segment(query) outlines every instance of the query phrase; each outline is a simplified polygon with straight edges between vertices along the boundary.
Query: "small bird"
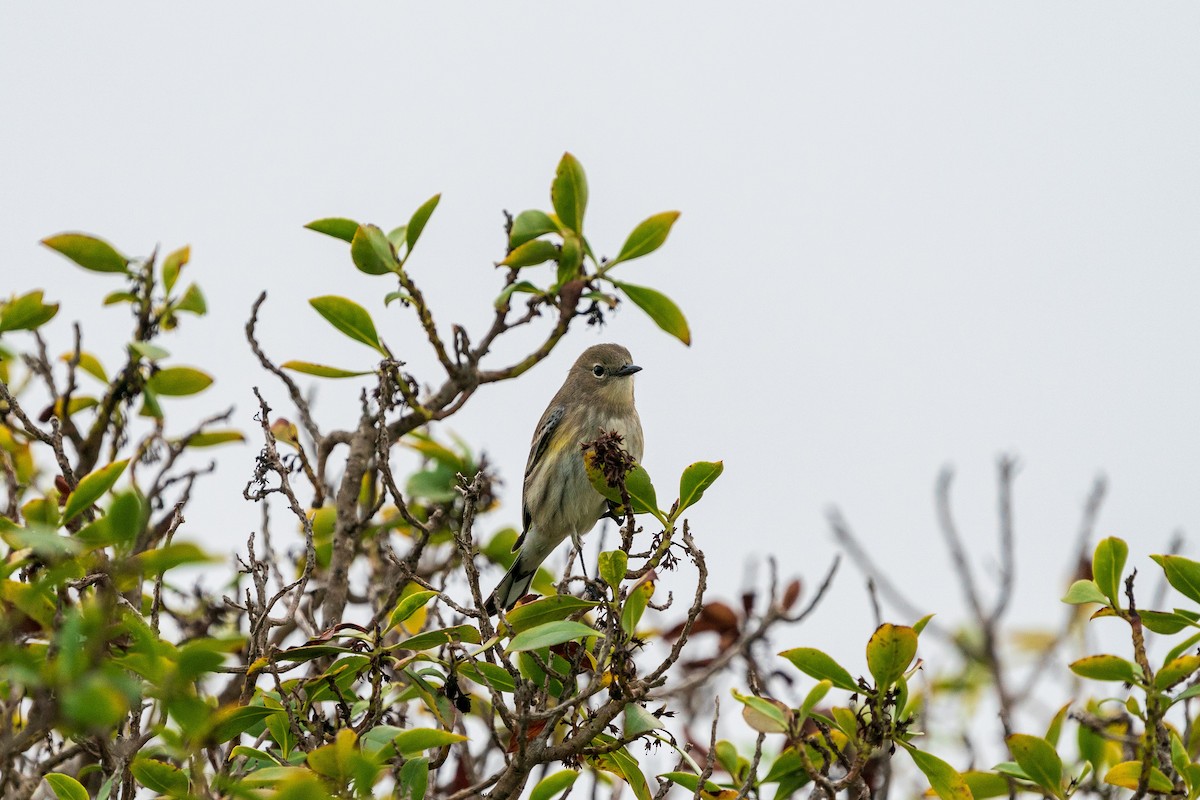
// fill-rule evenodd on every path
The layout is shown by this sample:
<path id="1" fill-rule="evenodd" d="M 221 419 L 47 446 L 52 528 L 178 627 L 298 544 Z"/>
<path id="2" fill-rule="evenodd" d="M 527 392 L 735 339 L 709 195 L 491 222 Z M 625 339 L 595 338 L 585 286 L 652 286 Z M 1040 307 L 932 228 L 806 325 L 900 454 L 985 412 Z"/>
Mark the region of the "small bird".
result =
<path id="1" fill-rule="evenodd" d="M 535 429 L 525 471 L 522 500 L 522 532 L 512 548 L 519 553 L 508 571 L 484 603 L 485 612 L 493 616 L 499 607 L 510 610 L 527 592 L 538 567 L 563 540 L 570 537 L 578 550 L 582 547 L 581 539 L 607 511 L 608 501 L 593 488 L 586 474 L 581 445 L 598 437 L 603 432 L 614 431 L 623 437 L 624 447 L 636 461 L 643 455 L 643 432 L 634 402 L 634 374 L 642 369 L 633 363 L 628 349 L 616 344 L 601 344 L 587 348 L 573 364 L 564 383 L 550 402 Z"/>

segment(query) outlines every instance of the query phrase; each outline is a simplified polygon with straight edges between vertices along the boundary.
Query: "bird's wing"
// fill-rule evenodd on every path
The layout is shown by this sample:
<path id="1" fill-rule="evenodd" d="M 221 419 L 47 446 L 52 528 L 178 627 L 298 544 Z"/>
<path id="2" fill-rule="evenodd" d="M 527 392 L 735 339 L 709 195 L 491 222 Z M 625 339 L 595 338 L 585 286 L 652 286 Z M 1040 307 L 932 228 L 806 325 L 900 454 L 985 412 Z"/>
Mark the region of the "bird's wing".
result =
<path id="1" fill-rule="evenodd" d="M 552 437 L 561 422 L 565 412 L 565 405 L 554 405 L 547 409 L 541 420 L 533 438 L 525 472 L 525 481 L 528 479 L 547 450 Z M 523 523 L 521 535 L 514 544 L 513 551 L 517 550 L 523 542 L 524 537 L 531 524 L 531 515 L 524 496 L 522 500 Z"/>

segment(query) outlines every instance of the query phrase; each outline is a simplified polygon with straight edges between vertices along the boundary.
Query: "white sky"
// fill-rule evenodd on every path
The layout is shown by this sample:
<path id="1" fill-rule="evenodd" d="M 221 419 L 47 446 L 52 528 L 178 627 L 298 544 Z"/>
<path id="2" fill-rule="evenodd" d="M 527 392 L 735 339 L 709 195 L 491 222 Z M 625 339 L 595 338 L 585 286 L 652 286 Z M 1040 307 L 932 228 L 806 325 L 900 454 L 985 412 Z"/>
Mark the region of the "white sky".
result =
<path id="1" fill-rule="evenodd" d="M 578 350 L 601 339 L 625 342 L 643 367 L 637 395 L 647 434 L 646 465 L 666 496 L 683 466 L 697 459 L 725 459 L 726 473 L 692 517 L 721 594 L 739 592 L 747 557 L 772 553 L 814 585 L 835 551 L 823 513 L 833 503 L 925 608 L 953 621 L 962 606 L 933 524 L 932 484 L 943 463 L 957 465 L 960 520 L 985 569 L 994 569 L 994 457 L 1015 452 L 1024 465 L 1016 487 L 1020 566 L 1015 616 L 1031 625 L 1058 618 L 1067 551 L 1089 483 L 1102 470 L 1112 482 L 1099 530 L 1127 538 L 1141 567 L 1175 529 L 1200 530 L 1200 372 L 1196 371 L 1200 269 L 1200 7 L 1187 3 L 777 4 L 769 8 L 691 2 L 651 4 L 345 5 L 289 4 L 7 4 L 0 30 L 0 260 L 4 292 L 41 287 L 65 309 L 51 328 L 58 350 L 69 346 L 68 322 L 83 319 L 89 347 L 114 364 L 125 328 L 124 312 L 96 307 L 115 280 L 81 272 L 36 242 L 63 229 L 95 232 L 133 255 L 192 243 L 191 277 L 203 284 L 213 314 L 163 342 L 184 362 L 213 370 L 221 380 L 188 414 L 237 403 L 239 424 L 251 431 L 249 384 L 261 384 L 283 411 L 283 393 L 254 366 L 241 332 L 256 292 L 271 291 L 261 327 L 272 355 L 368 368 L 372 354 L 326 326 L 304 302 L 314 295 L 342 293 L 369 307 L 392 349 L 421 369 L 430 364 L 398 310 L 382 308 L 387 281 L 357 274 L 341 244 L 300 228 L 308 220 L 338 214 L 392 228 L 435 191 L 445 194 L 411 262 L 444 327 L 460 321 L 479 335 L 500 282 L 501 209 L 547 208 L 549 179 L 564 149 L 578 155 L 590 177 L 589 237 L 598 251 L 613 256 L 631 227 L 650 213 L 677 208 L 684 213 L 664 250 L 619 272 L 671 295 L 688 314 L 696 344 L 686 350 L 628 306 L 600 334 L 581 329 L 526 379 L 478 392 L 451 427 L 489 452 L 509 481 L 508 505 L 488 523 L 515 523 L 518 482 L 533 425 Z M 231 448 L 190 519 L 191 535 L 219 553 L 239 548 L 258 517 L 239 497 L 255 447 Z M 857 669 L 873 621 L 852 567 L 818 619 L 782 645 L 822 644 Z M 342 428 L 356 415 L 352 392 L 324 389 L 318 417 Z"/>

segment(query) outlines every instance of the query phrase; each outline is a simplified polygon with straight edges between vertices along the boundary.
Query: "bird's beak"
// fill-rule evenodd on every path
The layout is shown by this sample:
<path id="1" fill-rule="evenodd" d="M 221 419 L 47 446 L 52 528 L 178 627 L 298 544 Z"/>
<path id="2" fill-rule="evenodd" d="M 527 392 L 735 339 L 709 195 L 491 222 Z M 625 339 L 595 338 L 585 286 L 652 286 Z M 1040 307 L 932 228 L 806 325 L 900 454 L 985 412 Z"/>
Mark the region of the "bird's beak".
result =
<path id="1" fill-rule="evenodd" d="M 625 376 L 632 375 L 642 370 L 642 367 L 635 365 L 626 365 L 617 370 L 615 374 L 619 376 Z"/>

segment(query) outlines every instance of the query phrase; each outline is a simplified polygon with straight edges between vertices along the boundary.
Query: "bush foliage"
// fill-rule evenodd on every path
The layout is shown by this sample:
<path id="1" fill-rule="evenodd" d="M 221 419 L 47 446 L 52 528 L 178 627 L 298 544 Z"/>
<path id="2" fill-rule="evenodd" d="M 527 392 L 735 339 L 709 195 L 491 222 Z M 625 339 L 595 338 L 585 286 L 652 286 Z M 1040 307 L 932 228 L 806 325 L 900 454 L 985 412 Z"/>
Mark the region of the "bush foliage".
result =
<path id="1" fill-rule="evenodd" d="M 379 298 L 387 314 L 412 314 L 423 340 L 388 344 L 388 326 L 348 297 L 313 297 L 312 310 L 362 349 L 338 366 L 274 358 L 255 333 L 266 294 L 250 310 L 246 341 L 290 409 L 278 415 L 257 388 L 244 431 L 229 411 L 181 425 L 172 398 L 202 394 L 214 380 L 203 367 L 175 363 L 167 347 L 207 305 L 184 247 L 163 257 L 130 258 L 96 236 L 65 232 L 43 242 L 81 268 L 112 277 L 104 305 L 128 308 L 132 329 L 120 353 L 85 350 L 80 326 L 59 358 L 41 330 L 60 310 L 38 289 L 0 303 L 0 532 L 4 556 L 0 582 L 0 793 L 7 798 L 450 798 L 527 796 L 540 800 L 612 790 L 636 797 L 874 797 L 925 791 L 943 798 L 1200 795 L 1200 740 L 1190 708 L 1200 689 L 1200 612 L 1140 609 L 1124 541 L 1102 539 L 1064 599 L 1075 611 L 1016 668 L 1004 619 L 1013 588 L 1010 461 L 1001 460 L 1000 597 L 990 606 L 981 598 L 949 508 L 949 474 L 938 484 L 942 527 L 972 614 L 958 631 L 921 616 L 836 515 L 833 529 L 882 595 L 910 624 L 882 623 L 866 638 L 864 661 L 847 667 L 805 641 L 797 625 L 816 608 L 836 572 L 836 563 L 805 599 L 798 580 L 770 581 L 732 604 L 708 596 L 709 566 L 691 528 L 696 507 L 723 471 L 720 461 L 696 461 L 666 493 L 603 432 L 584 446 L 594 487 L 613 501 L 620 540 L 585 570 L 571 557 L 562 575 L 540 571 L 533 595 L 497 619 L 480 612 L 488 582 L 512 561 L 513 528 L 486 529 L 497 475 L 464 443 L 443 438 L 434 424 L 457 413 L 481 385 L 518 378 L 559 346 L 573 324 L 598 322 L 626 300 L 683 343 L 691 336 L 684 314 L 664 293 L 626 280 L 631 263 L 664 245 L 678 213 L 657 213 L 636 226 L 612 259 L 598 258 L 583 230 L 589 195 L 584 170 L 568 153 L 552 178 L 551 208 L 509 216 L 492 323 L 476 335 L 437 323 L 409 263 L 440 197 L 432 197 L 392 231 L 342 218 L 317 219 L 306 227 L 346 242 L 352 267 L 383 280 Z M 220 565 L 190 537 L 185 518 L 194 485 L 214 469 L 204 451 L 248 439 L 260 449 L 243 497 L 262 506 L 262 522 L 232 565 Z M 1122 624 L 1129 635 L 1122 654 L 1084 654 L 1068 666 L 1076 681 L 1058 712 L 1038 717 L 1046 683 L 1066 675 L 1062 654 L 1084 642 L 1088 615 L 1099 625 Z M 300 381 L 357 380 L 361 402 L 320 423 Z M 1154 565 L 1186 603 L 1200 605 L 1200 563 L 1172 554 L 1153 557 Z M 491 352 L 497 340 L 524 326 L 542 330 L 540 343 L 523 358 L 499 365 Z M 428 346 L 441 373 L 415 375 L 402 356 Z M 681 599 L 656 588 L 667 570 L 685 575 L 695 591 Z M 995 708 L 995 723 L 958 712 L 937 729 L 937 709 Z M 405 476 L 392 472 L 397 447 L 419 454 L 422 466 Z M 999 731 L 1006 754 L 1001 763 L 982 763 L 988 737 Z M 1079 547 L 1087 549 L 1102 486 L 1086 507 Z"/>

